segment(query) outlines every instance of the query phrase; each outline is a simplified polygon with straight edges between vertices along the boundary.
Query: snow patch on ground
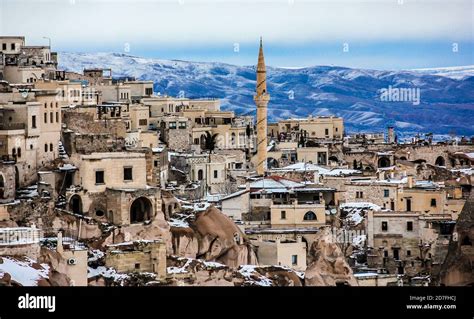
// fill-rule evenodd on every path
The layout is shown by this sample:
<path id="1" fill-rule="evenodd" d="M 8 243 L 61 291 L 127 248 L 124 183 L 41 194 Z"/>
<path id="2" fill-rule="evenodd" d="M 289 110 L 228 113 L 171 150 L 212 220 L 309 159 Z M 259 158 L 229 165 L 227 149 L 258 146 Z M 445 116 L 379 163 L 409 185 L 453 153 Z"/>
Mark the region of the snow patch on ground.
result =
<path id="1" fill-rule="evenodd" d="M 0 273 L 3 277 L 4 272 L 10 274 L 12 279 L 13 280 L 19 283 L 23 286 L 37 286 L 39 280 L 49 278 L 49 265 L 45 264 L 35 264 L 40 266 L 38 270 L 37 267 L 32 267 L 36 262 L 30 258 L 26 257 L 21 260 L 9 257 L 0 257 L 3 262 L 0 265 Z"/>

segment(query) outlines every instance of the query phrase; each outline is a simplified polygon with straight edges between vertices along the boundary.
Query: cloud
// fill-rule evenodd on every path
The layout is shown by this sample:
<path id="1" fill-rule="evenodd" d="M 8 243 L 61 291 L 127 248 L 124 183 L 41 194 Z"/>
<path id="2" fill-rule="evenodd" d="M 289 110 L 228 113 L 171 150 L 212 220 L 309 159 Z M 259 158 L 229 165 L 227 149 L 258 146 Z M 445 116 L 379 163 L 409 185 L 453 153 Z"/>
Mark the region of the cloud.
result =
<path id="1" fill-rule="evenodd" d="M 398 4 L 397 0 L 367 1 L 331 1 L 273 0 L 261 1 L 239 0 L 232 1 L 214 0 L 177 0 L 173 1 L 157 0 L 41 0 L 0 0 L 1 12 L 0 30 L 2 34 L 23 34 L 33 42 L 40 41 L 43 36 L 49 36 L 57 43 L 68 45 L 84 43 L 147 43 L 159 46 L 172 45 L 185 46 L 230 43 L 243 43 L 254 42 L 261 35 L 268 41 L 288 44 L 323 41 L 328 42 L 386 41 L 405 40 L 433 40 L 448 39 L 454 41 L 473 40 L 473 4 L 471 0 L 447 0 L 441 1 L 403 0 L 403 4 Z"/>

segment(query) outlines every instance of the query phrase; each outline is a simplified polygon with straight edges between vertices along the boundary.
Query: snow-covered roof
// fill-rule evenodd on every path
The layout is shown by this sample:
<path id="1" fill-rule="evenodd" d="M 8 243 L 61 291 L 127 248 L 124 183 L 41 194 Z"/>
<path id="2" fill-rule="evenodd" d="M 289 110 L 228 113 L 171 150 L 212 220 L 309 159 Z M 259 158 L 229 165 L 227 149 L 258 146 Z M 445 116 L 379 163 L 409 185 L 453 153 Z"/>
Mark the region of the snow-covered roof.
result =
<path id="1" fill-rule="evenodd" d="M 222 201 L 234 198 L 235 197 L 237 197 L 246 193 L 247 192 L 249 191 L 245 189 L 243 190 L 241 190 L 228 195 L 222 198 L 221 197 L 221 201 Z"/>
<path id="2" fill-rule="evenodd" d="M 282 171 L 317 171 L 321 174 L 325 172 L 329 172 L 329 170 L 317 165 L 312 164 L 312 163 L 299 162 L 297 163 L 286 166 L 282 168 L 276 168 L 273 170 Z"/>
<path id="3" fill-rule="evenodd" d="M 324 172 L 320 173 L 321 175 L 328 176 L 344 176 L 361 174 L 362 173 L 360 170 L 350 169 L 339 169 L 335 168 L 337 169 L 333 169 L 327 172 Z"/>
<path id="4" fill-rule="evenodd" d="M 279 178 L 275 176 L 271 176 L 271 177 L 264 178 L 251 183 L 250 186 L 251 189 L 291 189 L 305 186 L 304 184 L 290 180 L 282 178 Z"/>
<path id="5" fill-rule="evenodd" d="M 355 208 L 370 209 L 376 211 L 380 211 L 381 209 L 381 207 L 380 206 L 373 203 L 367 202 L 349 202 L 345 203 L 342 203 L 340 206 L 341 209 L 348 209 Z"/>
<path id="6" fill-rule="evenodd" d="M 71 164 L 67 164 L 69 163 L 65 164 L 64 165 L 59 167 L 59 170 L 64 171 L 77 170 L 77 167 Z"/>
<path id="7" fill-rule="evenodd" d="M 166 148 L 164 146 L 160 147 L 152 148 L 152 152 L 156 153 L 160 153 Z"/>
<path id="8" fill-rule="evenodd" d="M 294 164 L 289 165 L 282 168 L 275 168 L 274 171 L 283 171 L 306 172 L 312 172 L 317 171 L 320 175 L 329 176 L 335 176 L 350 175 L 359 174 L 362 172 L 354 169 L 342 168 L 335 168 L 331 170 L 314 164 L 310 163 L 299 162 Z"/>

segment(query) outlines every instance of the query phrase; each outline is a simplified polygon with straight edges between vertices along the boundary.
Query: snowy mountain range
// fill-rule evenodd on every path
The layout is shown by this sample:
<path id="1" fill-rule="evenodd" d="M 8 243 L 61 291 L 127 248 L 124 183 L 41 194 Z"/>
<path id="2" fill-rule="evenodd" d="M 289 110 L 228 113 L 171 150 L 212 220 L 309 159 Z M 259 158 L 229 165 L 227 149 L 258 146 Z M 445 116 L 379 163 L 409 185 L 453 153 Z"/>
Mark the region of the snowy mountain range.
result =
<path id="1" fill-rule="evenodd" d="M 289 68 L 267 67 L 268 90 L 271 96 L 268 113 L 271 121 L 292 117 L 305 117 L 309 115 L 335 115 L 344 117 L 347 132 L 364 131 L 381 131 L 391 124 L 402 135 L 410 135 L 418 132 L 440 134 L 474 135 L 474 66 L 400 71 L 385 71 L 328 66 L 315 66 L 303 68 Z M 140 80 L 153 80 L 156 93 L 177 96 L 182 91 L 186 97 L 195 98 L 214 97 L 222 99 L 222 109 L 232 110 L 239 114 L 256 114 L 253 99 L 255 88 L 255 66 L 239 66 L 215 62 L 195 62 L 142 58 L 124 54 L 110 53 L 63 53 L 59 54 L 60 68 L 71 71 L 81 72 L 85 68 L 99 67 L 112 69 L 114 77 L 133 77 Z M 397 102 L 381 99 L 382 91 L 404 88 L 420 88 L 420 102 L 417 106 L 413 101 Z"/>

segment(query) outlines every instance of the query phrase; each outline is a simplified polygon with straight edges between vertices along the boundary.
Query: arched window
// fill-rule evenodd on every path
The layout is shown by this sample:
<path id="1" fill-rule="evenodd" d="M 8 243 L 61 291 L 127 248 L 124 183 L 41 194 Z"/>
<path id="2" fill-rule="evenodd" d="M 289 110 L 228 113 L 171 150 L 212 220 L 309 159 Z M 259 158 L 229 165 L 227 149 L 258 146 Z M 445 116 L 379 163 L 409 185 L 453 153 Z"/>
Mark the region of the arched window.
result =
<path id="1" fill-rule="evenodd" d="M 21 158 L 21 148 L 17 148 L 17 154 L 18 158 Z"/>
<path id="2" fill-rule="evenodd" d="M 317 220 L 317 217 L 315 213 L 311 211 L 307 212 L 304 216 L 303 220 L 308 221 L 313 221 Z"/>
<path id="3" fill-rule="evenodd" d="M 198 180 L 203 180 L 203 171 L 204 170 L 200 169 L 198 171 Z"/>
<path id="4" fill-rule="evenodd" d="M 45 152 L 48 152 L 48 146 L 49 145 L 45 144 L 44 149 Z"/>
<path id="5" fill-rule="evenodd" d="M 49 148 L 50 148 L 50 152 L 53 152 L 53 145 L 54 144 L 50 143 Z"/>

